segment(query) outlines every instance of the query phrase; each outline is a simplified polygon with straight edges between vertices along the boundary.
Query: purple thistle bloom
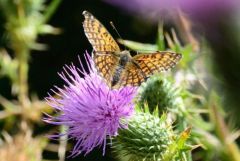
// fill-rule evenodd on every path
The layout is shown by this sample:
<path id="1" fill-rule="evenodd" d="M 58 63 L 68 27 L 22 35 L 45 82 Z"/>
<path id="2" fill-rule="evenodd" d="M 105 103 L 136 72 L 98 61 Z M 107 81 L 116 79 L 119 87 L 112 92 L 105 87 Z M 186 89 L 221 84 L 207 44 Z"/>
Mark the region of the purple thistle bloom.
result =
<path id="1" fill-rule="evenodd" d="M 98 75 L 92 59 L 88 54 L 85 54 L 85 58 L 87 62 L 89 73 L 85 70 L 80 60 L 81 70 L 73 65 L 65 67 L 63 73 L 59 74 L 61 78 L 68 84 L 63 89 L 56 87 L 57 91 L 58 92 L 52 91 L 59 97 L 57 98 L 50 95 L 47 99 L 48 104 L 59 112 L 59 116 L 48 116 L 43 120 L 48 123 L 56 125 L 64 125 L 70 127 L 66 134 L 71 138 L 77 140 L 77 142 L 73 148 L 71 157 L 83 153 L 87 154 L 96 147 L 103 145 L 103 156 L 105 153 L 106 141 L 107 137 L 116 136 L 119 128 L 127 128 L 127 123 L 125 119 L 129 118 L 134 113 L 133 99 L 136 93 L 136 87 L 123 87 L 119 89 L 110 89 L 102 78 Z M 80 77 L 79 73 L 83 74 L 84 78 Z M 64 133 L 59 135 L 65 135 Z"/>
<path id="2" fill-rule="evenodd" d="M 217 16 L 221 16 L 228 12 L 238 11 L 240 5 L 239 0 L 134 0 L 130 1 L 124 0 L 103 0 L 111 4 L 122 8 L 130 12 L 132 12 L 136 14 L 139 14 L 144 17 L 159 21 L 159 17 L 165 18 L 167 16 L 171 16 L 168 18 L 174 17 L 177 8 L 179 8 L 193 18 L 203 18 L 214 19 L 216 15 Z"/>

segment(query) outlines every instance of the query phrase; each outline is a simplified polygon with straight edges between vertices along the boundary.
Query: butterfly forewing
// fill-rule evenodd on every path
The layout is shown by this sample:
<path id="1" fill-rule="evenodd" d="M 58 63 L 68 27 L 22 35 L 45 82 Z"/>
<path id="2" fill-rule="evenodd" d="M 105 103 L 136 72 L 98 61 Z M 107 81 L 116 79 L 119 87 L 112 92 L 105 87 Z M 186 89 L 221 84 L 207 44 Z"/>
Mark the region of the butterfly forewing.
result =
<path id="1" fill-rule="evenodd" d="M 84 30 L 87 37 L 93 47 L 93 48 L 96 52 L 113 51 L 111 52 L 120 51 L 120 49 L 116 42 L 104 26 L 90 13 L 86 11 L 84 11 L 83 14 L 85 18 L 84 22 L 83 23 Z"/>

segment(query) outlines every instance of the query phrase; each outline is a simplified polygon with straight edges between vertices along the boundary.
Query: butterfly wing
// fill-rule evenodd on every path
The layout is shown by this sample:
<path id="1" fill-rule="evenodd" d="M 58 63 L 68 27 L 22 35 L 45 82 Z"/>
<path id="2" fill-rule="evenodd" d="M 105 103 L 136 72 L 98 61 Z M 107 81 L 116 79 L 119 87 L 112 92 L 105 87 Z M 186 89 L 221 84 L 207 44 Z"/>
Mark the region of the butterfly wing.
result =
<path id="1" fill-rule="evenodd" d="M 181 54 L 177 53 L 170 52 L 166 51 L 167 52 L 163 51 L 164 52 L 158 52 L 147 54 L 139 54 L 133 57 L 133 61 L 137 63 L 142 72 L 148 77 L 153 74 L 156 73 L 164 71 L 166 71 L 172 68 L 178 63 L 182 56 Z"/>
<path id="2" fill-rule="evenodd" d="M 120 76 L 120 78 L 117 84 L 112 87 L 115 88 L 120 88 L 120 87 L 129 85 L 132 86 L 139 86 L 144 80 L 145 82 L 146 77 L 139 67 L 135 64 L 131 62 L 128 62 L 125 68 L 122 72 Z"/>
<path id="3" fill-rule="evenodd" d="M 101 52 L 110 51 L 114 52 L 116 51 L 120 51 L 120 49 L 117 43 L 116 42 L 104 26 L 90 13 L 86 11 L 84 11 L 83 14 L 85 18 L 83 25 L 84 31 L 86 36 L 96 52 Z"/>
<path id="4" fill-rule="evenodd" d="M 110 86 L 111 83 L 113 78 L 114 73 L 118 63 L 118 57 L 115 56 L 114 57 L 112 52 L 102 52 L 101 54 L 95 53 L 94 54 L 94 58 L 95 66 L 97 67 L 98 71 L 105 79 L 108 85 Z"/>
<path id="5" fill-rule="evenodd" d="M 90 13 L 84 10 L 83 14 L 85 18 L 83 25 L 84 31 L 86 36 L 93 47 L 94 50 L 93 57 L 95 64 L 100 74 L 106 79 L 107 83 L 111 83 L 113 75 L 119 60 L 119 57 L 115 56 L 113 52 L 120 52 L 120 48 L 116 42 L 104 26 Z"/>
<path id="6" fill-rule="evenodd" d="M 155 53 L 143 54 L 139 54 L 135 56 L 134 56 L 130 62 L 126 64 L 125 70 L 121 74 L 119 83 L 116 86 L 116 88 L 123 86 L 129 85 L 134 86 L 138 86 L 150 76 L 154 74 L 159 72 L 166 71 L 172 68 L 178 63 L 181 58 L 181 54 L 169 52 L 157 52 Z"/>

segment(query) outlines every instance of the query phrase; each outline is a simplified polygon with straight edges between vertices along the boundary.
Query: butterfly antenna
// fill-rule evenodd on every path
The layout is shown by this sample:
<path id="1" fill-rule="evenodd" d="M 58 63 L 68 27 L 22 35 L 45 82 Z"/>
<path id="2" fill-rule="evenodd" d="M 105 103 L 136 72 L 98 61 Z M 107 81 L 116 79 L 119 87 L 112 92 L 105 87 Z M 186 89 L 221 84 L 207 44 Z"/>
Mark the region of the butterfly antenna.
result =
<path id="1" fill-rule="evenodd" d="M 110 20 L 110 24 L 112 27 L 116 32 L 120 39 L 122 39 L 122 38 L 115 26 L 113 22 L 111 21 Z"/>
<path id="2" fill-rule="evenodd" d="M 110 20 L 110 24 L 117 34 L 120 39 L 123 40 L 121 36 L 115 26 L 113 22 L 111 21 Z M 126 51 L 126 46 L 125 46 L 123 41 L 120 42 L 124 45 Z"/>

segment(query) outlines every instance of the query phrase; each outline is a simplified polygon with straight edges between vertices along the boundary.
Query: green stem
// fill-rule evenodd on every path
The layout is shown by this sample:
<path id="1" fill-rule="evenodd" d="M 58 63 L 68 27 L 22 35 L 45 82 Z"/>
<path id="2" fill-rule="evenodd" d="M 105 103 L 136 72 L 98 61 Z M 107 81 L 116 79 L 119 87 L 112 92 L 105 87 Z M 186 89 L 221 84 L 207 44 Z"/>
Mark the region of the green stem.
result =
<path id="1" fill-rule="evenodd" d="M 53 0 L 49 6 L 47 8 L 44 15 L 44 20 L 43 18 L 42 24 L 45 24 L 51 17 L 52 16 L 59 5 L 61 1 L 62 0 Z"/>
<path id="2" fill-rule="evenodd" d="M 65 159 L 67 144 L 68 140 L 67 137 L 69 136 L 65 135 L 62 135 L 60 138 L 60 144 L 58 149 L 58 153 L 59 161 L 64 161 Z M 64 126 L 63 124 L 60 128 L 61 133 L 65 133 L 68 129 L 68 127 Z"/>
<path id="3" fill-rule="evenodd" d="M 28 89 L 28 62 L 30 51 L 28 43 L 32 43 L 31 42 L 25 43 L 27 42 L 23 39 L 24 35 L 19 36 L 14 32 L 17 31 L 22 31 L 22 30 L 26 25 L 27 19 L 26 14 L 24 9 L 24 5 L 25 5 L 24 1 L 19 1 L 18 5 L 16 6 L 17 8 L 17 14 L 16 16 L 18 20 L 18 25 L 13 28 L 13 29 L 9 31 L 11 33 L 12 37 L 12 47 L 16 56 L 16 58 L 18 62 L 18 69 L 17 74 L 18 78 L 17 83 L 18 90 L 17 95 L 19 103 L 22 113 L 21 127 L 22 131 L 26 133 L 29 129 L 29 124 L 26 117 L 25 116 L 24 111 L 27 111 L 25 110 L 31 106 L 29 106 Z"/>
<path id="4" fill-rule="evenodd" d="M 29 105 L 28 90 L 28 60 L 30 52 L 29 48 L 27 46 L 23 44 L 19 44 L 19 48 L 15 50 L 19 64 L 18 71 L 18 86 L 19 90 L 18 93 L 18 97 L 19 103 L 23 111 L 30 107 Z M 26 117 L 24 116 L 24 112 L 22 114 L 22 118 L 21 127 L 23 131 L 23 132 L 27 132 L 29 129 L 29 124 Z"/>
<path id="5" fill-rule="evenodd" d="M 215 130 L 218 136 L 221 141 L 228 156 L 229 160 L 234 161 L 239 161 L 240 159 L 240 151 L 236 143 L 232 141 L 229 141 L 231 140 L 227 138 L 231 137 L 228 135 L 231 135 L 228 129 L 228 128 L 225 123 L 223 118 L 218 111 L 217 107 L 213 103 L 212 110 L 212 119 L 214 123 L 215 121 Z"/>
<path id="6" fill-rule="evenodd" d="M 18 53 L 19 55 L 19 100 L 20 102 L 23 106 L 23 108 L 26 108 L 26 100 L 28 100 L 28 58 L 29 52 L 27 49 L 25 50 L 20 53 Z"/>

